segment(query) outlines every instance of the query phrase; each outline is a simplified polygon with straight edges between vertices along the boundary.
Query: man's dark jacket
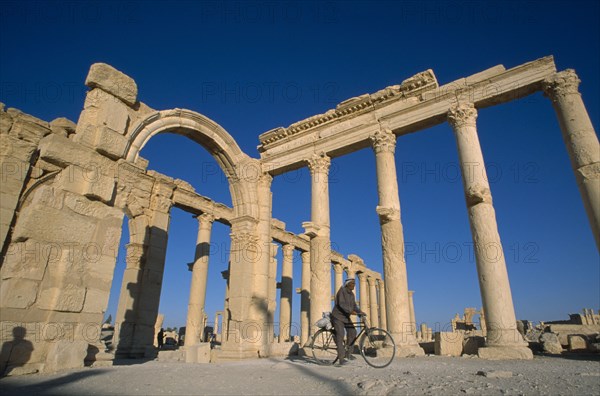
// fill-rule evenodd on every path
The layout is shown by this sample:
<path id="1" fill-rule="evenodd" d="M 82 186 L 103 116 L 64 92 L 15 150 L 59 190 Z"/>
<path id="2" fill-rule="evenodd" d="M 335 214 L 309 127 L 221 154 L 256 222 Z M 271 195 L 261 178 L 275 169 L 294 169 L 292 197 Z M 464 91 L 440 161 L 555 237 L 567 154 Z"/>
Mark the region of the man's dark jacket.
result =
<path id="1" fill-rule="evenodd" d="M 354 293 L 350 290 L 343 286 L 339 290 L 336 295 L 335 302 L 335 306 L 332 312 L 332 316 L 340 320 L 345 321 L 349 320 L 352 312 L 361 312 L 359 307 L 357 306 Z"/>

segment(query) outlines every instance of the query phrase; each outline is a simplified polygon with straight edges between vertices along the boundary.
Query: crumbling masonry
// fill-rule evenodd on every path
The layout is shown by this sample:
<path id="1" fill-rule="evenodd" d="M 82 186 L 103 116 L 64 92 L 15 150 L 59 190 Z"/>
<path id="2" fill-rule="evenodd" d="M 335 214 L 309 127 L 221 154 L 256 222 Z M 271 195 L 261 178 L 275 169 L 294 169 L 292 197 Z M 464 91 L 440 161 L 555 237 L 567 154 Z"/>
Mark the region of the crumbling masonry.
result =
<path id="1" fill-rule="evenodd" d="M 374 323 L 389 329 L 399 346 L 399 356 L 424 353 L 418 344 L 409 294 L 394 151 L 397 137 L 448 121 L 455 132 L 487 326 L 486 345 L 478 350 L 480 357 L 492 359 L 511 358 L 529 359 L 533 356 L 517 329 L 505 261 L 490 261 L 486 248 L 502 249 L 475 122 L 479 110 L 543 90 L 554 105 L 596 242 L 600 247 L 600 146 L 578 91 L 579 81 L 573 69 L 557 73 L 551 56 L 506 70 L 500 65 L 440 87 L 431 69 L 418 74 L 397 85 L 341 102 L 336 108 L 283 128 L 277 128 L 260 135 L 260 160 L 246 155 L 222 127 L 195 111 L 180 109 L 156 111 L 138 100 L 135 81 L 106 64 L 93 64 L 86 80 L 89 90 L 77 125 L 65 119 L 45 122 L 2 105 L 0 116 L 0 159 L 2 170 L 0 233 L 2 253 L 0 302 L 3 347 L 0 366 L 18 372 L 47 371 L 78 366 L 101 348 L 97 340 L 108 301 L 124 215 L 130 224 L 126 263 L 117 316 L 116 354 L 142 357 L 153 344 L 172 206 L 198 216 L 198 247 L 193 264 L 186 338 L 186 361 L 198 361 L 203 317 L 211 226 L 215 220 L 231 227 L 230 267 L 226 274 L 226 298 L 223 311 L 222 348 L 211 360 L 239 359 L 277 354 L 272 325 L 277 319 L 283 326 L 292 320 L 292 253 L 299 249 L 302 257 L 301 301 L 301 345 L 305 344 L 321 312 L 331 310 L 332 272 L 336 290 L 346 277 L 358 276 L 361 305 L 368 308 Z M 328 173 L 331 159 L 368 147 L 374 150 L 380 203 L 374 210 L 380 219 L 383 257 L 383 275 L 369 270 L 357 255 L 344 256 L 330 249 Z M 231 208 L 197 194 L 188 183 L 146 170 L 147 162 L 138 155 L 152 136 L 165 132 L 181 134 L 202 145 L 216 160 L 228 179 L 232 198 Z M 297 236 L 286 231 L 283 223 L 271 217 L 271 183 L 274 177 L 306 165 L 310 169 L 312 194 L 311 219 L 303 224 L 306 233 Z M 280 244 L 283 252 L 279 318 L 275 318 L 277 262 L 273 259 Z M 290 334 L 282 330 L 278 342 L 290 341 Z M 475 163 L 481 172 L 468 172 Z"/>

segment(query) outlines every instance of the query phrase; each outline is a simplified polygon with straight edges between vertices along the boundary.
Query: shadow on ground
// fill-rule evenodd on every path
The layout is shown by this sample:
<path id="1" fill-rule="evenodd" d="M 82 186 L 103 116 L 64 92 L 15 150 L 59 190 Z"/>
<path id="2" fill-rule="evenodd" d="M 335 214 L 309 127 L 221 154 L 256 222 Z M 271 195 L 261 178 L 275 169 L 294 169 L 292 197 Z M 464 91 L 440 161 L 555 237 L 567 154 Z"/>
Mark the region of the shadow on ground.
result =
<path id="1" fill-rule="evenodd" d="M 72 385 L 83 379 L 93 376 L 102 375 L 106 373 L 106 371 L 99 369 L 91 369 L 88 371 L 67 374 L 61 377 L 39 382 L 30 385 L 20 386 L 18 384 L 18 379 L 16 378 L 7 377 L 0 380 L 0 392 L 3 396 L 14 395 L 72 395 L 79 395 L 80 390 L 73 389 L 71 392 L 69 389 L 59 389 L 66 385 Z M 11 380 L 16 380 L 17 380 L 13 384 Z"/>

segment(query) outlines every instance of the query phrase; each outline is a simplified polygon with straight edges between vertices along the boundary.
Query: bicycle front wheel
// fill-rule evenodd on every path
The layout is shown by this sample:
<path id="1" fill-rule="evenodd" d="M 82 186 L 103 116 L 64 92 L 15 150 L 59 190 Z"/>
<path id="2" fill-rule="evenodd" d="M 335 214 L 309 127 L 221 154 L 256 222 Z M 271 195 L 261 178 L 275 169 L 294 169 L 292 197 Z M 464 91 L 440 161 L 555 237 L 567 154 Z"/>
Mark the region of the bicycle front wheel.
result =
<path id="1" fill-rule="evenodd" d="M 337 358 L 337 350 L 334 338 L 334 334 L 331 330 L 321 329 L 315 333 L 311 344 L 311 348 L 314 359 L 320 364 L 325 365 L 332 365 Z"/>
<path id="2" fill-rule="evenodd" d="M 394 340 L 388 332 L 379 328 L 370 328 L 365 331 L 359 342 L 360 353 L 369 365 L 376 368 L 382 368 L 388 366 L 392 361 L 395 355 L 396 349 Z"/>

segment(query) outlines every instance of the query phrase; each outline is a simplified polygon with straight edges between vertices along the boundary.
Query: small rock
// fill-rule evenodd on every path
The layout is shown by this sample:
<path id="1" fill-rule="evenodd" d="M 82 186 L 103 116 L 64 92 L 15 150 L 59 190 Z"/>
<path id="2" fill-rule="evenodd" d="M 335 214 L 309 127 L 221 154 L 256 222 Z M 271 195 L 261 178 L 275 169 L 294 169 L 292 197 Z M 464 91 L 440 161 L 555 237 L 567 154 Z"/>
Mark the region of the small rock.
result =
<path id="1" fill-rule="evenodd" d="M 491 370 L 487 370 L 489 371 L 479 371 L 478 370 L 477 375 L 483 376 L 489 378 L 509 378 L 513 376 L 513 373 L 509 371 Z"/>

